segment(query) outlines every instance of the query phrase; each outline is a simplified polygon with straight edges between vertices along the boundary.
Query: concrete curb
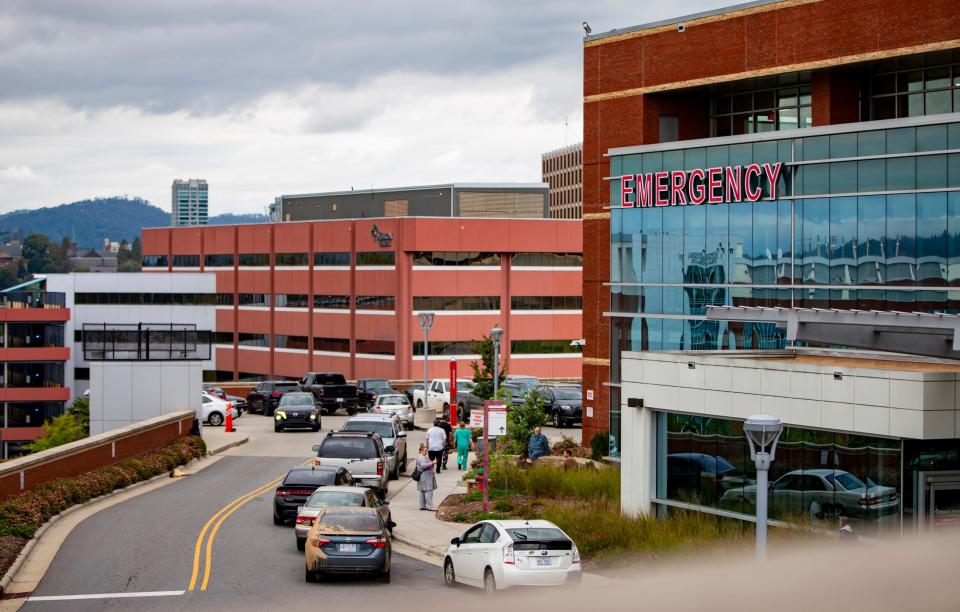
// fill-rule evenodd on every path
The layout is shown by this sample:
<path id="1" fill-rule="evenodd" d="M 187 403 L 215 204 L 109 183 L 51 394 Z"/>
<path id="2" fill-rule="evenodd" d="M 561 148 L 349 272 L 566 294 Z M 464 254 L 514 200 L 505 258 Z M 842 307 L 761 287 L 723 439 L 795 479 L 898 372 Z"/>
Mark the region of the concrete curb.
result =
<path id="1" fill-rule="evenodd" d="M 50 528 L 63 518 L 87 506 L 120 494 L 126 492 L 140 488 L 154 481 L 165 478 L 170 478 L 169 474 L 160 474 L 147 480 L 132 484 L 126 487 L 115 490 L 107 494 L 91 499 L 86 502 L 72 506 L 52 517 L 37 530 L 34 535 L 25 545 L 14 562 L 0 580 L 0 593 L 6 593 L 9 586 L 16 574 L 25 562 L 36 544 Z M 194 460 L 184 466 L 198 460 Z"/>
<path id="2" fill-rule="evenodd" d="M 391 538 L 402 544 L 409 546 L 436 558 L 442 559 L 445 554 L 430 546 L 404 536 L 395 534 Z"/>
<path id="3" fill-rule="evenodd" d="M 236 439 L 231 441 L 224 445 L 212 450 L 208 448 L 207 453 L 209 455 L 217 455 L 231 448 L 233 448 L 246 443 L 250 440 L 248 434 L 240 434 Z"/>

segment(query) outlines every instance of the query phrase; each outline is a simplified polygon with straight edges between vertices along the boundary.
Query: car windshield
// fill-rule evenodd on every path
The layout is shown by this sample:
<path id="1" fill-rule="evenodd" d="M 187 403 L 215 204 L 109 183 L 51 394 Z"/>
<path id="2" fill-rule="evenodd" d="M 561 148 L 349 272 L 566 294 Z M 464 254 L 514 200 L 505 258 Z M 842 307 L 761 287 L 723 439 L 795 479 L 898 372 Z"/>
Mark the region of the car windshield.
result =
<path id="1" fill-rule="evenodd" d="M 292 394 L 288 393 L 281 397 L 280 406 L 314 406 L 314 399 L 312 394 L 302 393 L 294 393 Z"/>
<path id="2" fill-rule="evenodd" d="M 568 539 L 566 535 L 557 528 L 543 528 L 524 527 L 520 528 L 506 529 L 508 534 L 514 541 L 537 540 L 564 540 Z"/>
<path id="3" fill-rule="evenodd" d="M 725 459 L 721 457 L 717 457 L 709 455 L 702 455 L 700 458 L 700 463 L 705 471 L 715 474 L 724 474 L 727 472 L 735 470 L 734 466 Z"/>
<path id="4" fill-rule="evenodd" d="M 379 434 L 382 438 L 394 438 L 394 431 L 391 423 L 380 421 L 352 420 L 346 422 L 341 431 L 368 432 Z"/>
<path id="5" fill-rule="evenodd" d="M 306 507 L 336 507 L 353 506 L 360 507 L 364 506 L 364 498 L 363 494 L 359 492 L 325 491 L 321 489 L 312 495 L 305 504 Z"/>
<path id="6" fill-rule="evenodd" d="M 582 400 L 582 393 L 580 389 L 569 387 L 558 387 L 553 389 L 554 395 L 558 400 Z"/>
<path id="7" fill-rule="evenodd" d="M 372 459 L 378 457 L 377 448 L 376 443 L 372 439 L 364 437 L 343 437 L 339 438 L 328 438 L 322 445 L 318 454 L 319 457 L 351 459 Z"/>
<path id="8" fill-rule="evenodd" d="M 333 514 L 325 513 L 321 520 L 319 530 L 322 533 L 335 533 L 339 531 L 364 532 L 379 532 L 381 528 L 378 520 L 376 516 L 367 515 L 345 514 Z"/>
<path id="9" fill-rule="evenodd" d="M 385 396 L 381 398 L 380 405 L 409 405 L 408 399 L 404 396 L 400 395 L 401 396 Z"/>
<path id="10" fill-rule="evenodd" d="M 846 490 L 858 489 L 868 487 L 865 483 L 855 476 L 847 472 L 837 472 L 835 473 L 826 475 L 826 479 L 834 486 L 837 482 Z"/>
<path id="11" fill-rule="evenodd" d="M 312 486 L 323 485 L 329 485 L 334 482 L 335 472 L 326 470 L 320 470 L 307 469 L 303 470 L 296 470 L 289 472 L 283 482 L 283 486 L 293 486 L 308 485 Z"/>
<path id="12" fill-rule="evenodd" d="M 379 389 L 388 388 L 391 386 L 387 380 L 369 380 L 365 382 L 368 389 Z"/>

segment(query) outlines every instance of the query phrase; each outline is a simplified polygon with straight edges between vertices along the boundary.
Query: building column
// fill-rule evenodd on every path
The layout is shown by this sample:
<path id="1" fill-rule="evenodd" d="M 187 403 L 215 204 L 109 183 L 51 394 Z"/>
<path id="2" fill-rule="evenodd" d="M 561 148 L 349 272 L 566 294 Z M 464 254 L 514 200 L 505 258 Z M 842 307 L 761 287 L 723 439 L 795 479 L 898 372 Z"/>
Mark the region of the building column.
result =
<path id="1" fill-rule="evenodd" d="M 627 408 L 625 392 L 621 397 L 622 433 L 619 441 L 621 457 L 621 511 L 629 516 L 648 515 L 653 511 L 652 494 L 654 484 L 653 477 L 655 466 L 654 413 L 648 408 Z"/>

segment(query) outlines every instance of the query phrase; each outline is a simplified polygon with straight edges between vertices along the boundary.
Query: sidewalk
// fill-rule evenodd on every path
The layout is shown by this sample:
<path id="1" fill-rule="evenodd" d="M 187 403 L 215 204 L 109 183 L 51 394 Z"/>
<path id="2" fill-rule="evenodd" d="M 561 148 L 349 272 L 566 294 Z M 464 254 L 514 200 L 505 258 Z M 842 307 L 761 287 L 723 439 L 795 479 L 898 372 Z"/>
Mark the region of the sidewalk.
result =
<path id="1" fill-rule="evenodd" d="M 390 499 L 391 518 L 397 523 L 394 536 L 397 540 L 439 557 L 443 555 L 451 539 L 462 534 L 467 525 L 438 520 L 434 512 L 419 510 L 419 494 L 416 482 L 409 477 L 409 472 L 413 470 L 412 463 L 406 475 L 401 474 L 400 479 L 391 484 L 391 488 L 394 494 Z M 447 462 L 452 469 L 444 470 L 437 475 L 438 488 L 434 492 L 433 502 L 436 508 L 448 496 L 455 493 L 466 493 L 465 484 L 459 484 L 463 472 L 456 470 L 456 455 L 452 454 Z M 470 453 L 471 460 L 475 457 L 474 453 Z"/>
<path id="2" fill-rule="evenodd" d="M 201 430 L 201 436 L 206 445 L 208 455 L 214 455 L 220 453 L 230 448 L 246 443 L 249 439 L 248 435 L 237 431 L 230 433 L 226 432 L 224 426 L 216 427 L 204 425 Z"/>

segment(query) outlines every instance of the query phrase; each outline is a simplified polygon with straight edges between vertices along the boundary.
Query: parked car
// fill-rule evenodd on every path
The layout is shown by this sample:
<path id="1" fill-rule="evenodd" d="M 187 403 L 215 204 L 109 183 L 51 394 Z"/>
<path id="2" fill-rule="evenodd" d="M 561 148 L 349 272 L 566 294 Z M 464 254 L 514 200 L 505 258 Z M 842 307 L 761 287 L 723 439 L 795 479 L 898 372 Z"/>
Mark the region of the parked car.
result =
<path id="1" fill-rule="evenodd" d="M 385 394 L 396 394 L 397 392 L 387 380 L 383 379 L 359 379 L 357 382 L 357 405 L 361 407 L 368 408 L 372 407 L 378 396 Z"/>
<path id="2" fill-rule="evenodd" d="M 299 506 L 303 505 L 307 500 L 321 486 L 350 486 L 354 485 L 354 480 L 347 468 L 335 466 L 314 466 L 312 467 L 295 467 L 289 471 L 280 485 L 275 491 L 273 513 L 273 520 L 275 525 L 281 525 L 288 521 L 296 518 Z"/>
<path id="3" fill-rule="evenodd" d="M 500 385 L 500 389 L 510 392 L 510 406 L 518 406 L 524 403 L 527 391 L 525 391 L 523 387 L 513 383 L 505 383 Z"/>
<path id="4" fill-rule="evenodd" d="M 247 404 L 250 411 L 255 411 L 267 416 L 272 416 L 282 396 L 286 393 L 292 391 L 300 391 L 296 381 L 266 381 L 258 384 L 247 396 Z"/>
<path id="5" fill-rule="evenodd" d="M 392 414 L 399 418 L 405 429 L 409 430 L 414 428 L 414 424 L 415 412 L 406 395 L 399 393 L 391 394 L 379 395 L 372 406 L 371 411 L 376 414 Z"/>
<path id="6" fill-rule="evenodd" d="M 443 566 L 445 585 L 452 587 L 458 582 L 482 588 L 489 593 L 515 586 L 532 586 L 555 585 L 581 581 L 581 559 L 573 540 L 554 524 L 543 520 L 511 520 L 495 521 L 489 520 L 472 525 L 462 536 L 453 538 L 446 551 Z"/>
<path id="7" fill-rule="evenodd" d="M 406 395 L 412 407 L 415 405 L 414 394 L 418 391 L 422 392 L 423 388 L 424 388 L 423 384 L 412 384 L 404 389 L 403 393 Z"/>
<path id="8" fill-rule="evenodd" d="M 202 420 L 215 427 L 222 426 L 228 413 L 230 413 L 232 418 L 237 418 L 238 414 L 236 409 L 231 403 L 220 399 L 205 391 L 202 391 Z"/>
<path id="9" fill-rule="evenodd" d="M 316 490 L 298 511 L 295 523 L 295 536 L 298 550 L 303 551 L 308 533 L 316 518 L 325 508 L 350 507 L 364 507 L 375 508 L 391 534 L 394 527 L 388 501 L 382 500 L 370 489 L 360 487 L 326 486 Z"/>
<path id="10" fill-rule="evenodd" d="M 580 388 L 569 386 L 540 386 L 539 391 L 543 398 L 543 408 L 545 413 L 555 427 L 566 427 L 574 423 L 582 423 L 582 393 Z"/>
<path id="11" fill-rule="evenodd" d="M 352 415 L 357 411 L 358 391 L 356 386 L 348 384 L 342 374 L 327 372 L 308 372 L 299 382 L 300 390 L 310 392 L 314 395 L 321 413 L 335 412 L 342 407 L 346 410 L 348 415 Z"/>
<path id="12" fill-rule="evenodd" d="M 430 383 L 427 393 L 427 401 L 426 406 L 430 409 L 435 410 L 437 415 L 449 414 L 450 390 L 450 383 L 449 379 L 435 379 Z M 474 385 L 471 379 L 457 379 L 458 394 L 461 389 L 469 390 Z M 415 404 L 417 408 L 423 407 L 423 391 L 414 391 Z"/>
<path id="13" fill-rule="evenodd" d="M 373 489 L 384 499 L 388 489 L 387 454 L 381 439 L 378 435 L 371 433 L 337 432 L 330 431 L 322 442 L 312 447 L 317 454 L 313 465 L 320 466 L 343 467 L 349 470 L 354 479 L 359 484 Z"/>
<path id="14" fill-rule="evenodd" d="M 525 394 L 534 388 L 540 386 L 540 382 L 537 377 L 524 375 L 509 375 L 505 377 L 504 383 L 515 386 L 520 388 L 523 394 Z"/>
<path id="15" fill-rule="evenodd" d="M 723 457 L 693 452 L 695 453 L 673 453 L 667 455 L 667 498 L 676 499 L 695 496 L 700 502 L 713 503 L 722 498 L 727 490 L 741 488 L 754 482 L 747 474 L 736 468 Z"/>
<path id="16" fill-rule="evenodd" d="M 406 473 L 407 455 L 406 432 L 397 416 L 392 414 L 361 413 L 348 418 L 341 428 L 341 432 L 360 432 L 377 434 L 382 441 L 386 453 L 388 477 L 393 480 L 398 479 L 401 472 Z"/>
<path id="17" fill-rule="evenodd" d="M 316 432 L 321 429 L 321 415 L 316 406 L 315 399 L 312 393 L 302 392 L 289 392 L 283 395 L 274 413 L 274 429 L 276 433 L 292 428 L 308 428 Z"/>
<path id="18" fill-rule="evenodd" d="M 326 573 L 373 574 L 380 576 L 381 582 L 389 583 L 391 566 L 391 541 L 387 525 L 380 517 L 376 508 L 360 507 L 331 507 L 322 510 L 308 533 L 307 540 L 310 545 L 305 547 L 305 581 L 316 582 Z"/>
<path id="19" fill-rule="evenodd" d="M 232 402 L 241 416 L 247 410 L 246 401 L 244 398 L 228 394 L 221 387 L 215 386 L 206 387 L 206 390 L 215 396 L 225 401 Z"/>
<path id="20" fill-rule="evenodd" d="M 897 490 L 893 487 L 878 485 L 868 478 L 866 482 L 846 471 L 830 469 L 806 469 L 792 471 L 783 475 L 770 486 L 769 509 L 772 515 L 797 515 L 806 513 L 821 518 L 843 514 L 849 516 L 878 515 L 896 512 L 900 504 Z M 742 500 L 752 506 L 756 501 L 756 484 L 726 491 L 721 502 L 736 503 Z"/>

